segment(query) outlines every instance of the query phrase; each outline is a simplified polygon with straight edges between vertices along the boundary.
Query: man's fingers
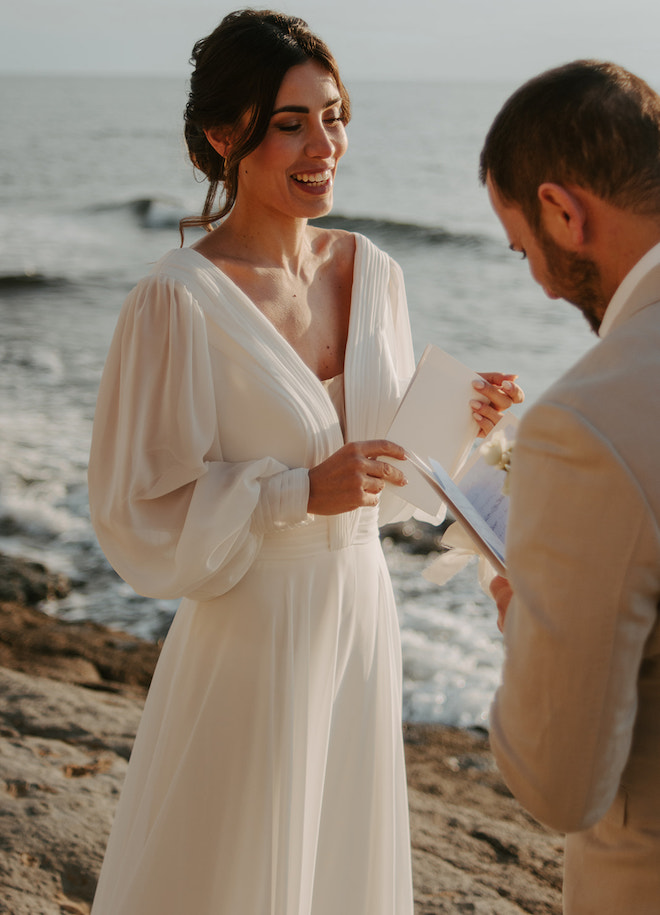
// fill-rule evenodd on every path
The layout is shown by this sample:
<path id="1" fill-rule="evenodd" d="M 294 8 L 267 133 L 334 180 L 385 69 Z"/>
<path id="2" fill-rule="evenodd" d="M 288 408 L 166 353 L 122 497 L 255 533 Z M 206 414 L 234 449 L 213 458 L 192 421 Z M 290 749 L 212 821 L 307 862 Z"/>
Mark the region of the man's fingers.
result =
<path id="1" fill-rule="evenodd" d="M 490 584 L 490 590 L 493 597 L 496 601 L 498 597 L 503 591 L 510 590 L 510 585 L 508 579 L 497 574 L 492 580 Z"/>

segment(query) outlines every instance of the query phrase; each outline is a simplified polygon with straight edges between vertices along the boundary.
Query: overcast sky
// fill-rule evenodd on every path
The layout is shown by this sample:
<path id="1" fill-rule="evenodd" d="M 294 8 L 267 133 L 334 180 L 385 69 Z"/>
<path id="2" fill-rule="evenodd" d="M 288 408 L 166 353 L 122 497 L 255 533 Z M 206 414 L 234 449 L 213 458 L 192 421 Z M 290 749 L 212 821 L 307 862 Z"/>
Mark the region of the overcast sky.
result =
<path id="1" fill-rule="evenodd" d="M 602 57 L 622 64 L 660 89 L 660 0 L 292 0 L 285 0 L 274 7 L 301 16 L 331 45 L 346 79 L 468 79 L 521 80 L 551 66 L 579 57 Z M 192 44 L 215 27 L 225 13 L 242 4 L 197 0 L 1 0 L 0 72 L 39 73 L 126 73 L 187 74 Z"/>

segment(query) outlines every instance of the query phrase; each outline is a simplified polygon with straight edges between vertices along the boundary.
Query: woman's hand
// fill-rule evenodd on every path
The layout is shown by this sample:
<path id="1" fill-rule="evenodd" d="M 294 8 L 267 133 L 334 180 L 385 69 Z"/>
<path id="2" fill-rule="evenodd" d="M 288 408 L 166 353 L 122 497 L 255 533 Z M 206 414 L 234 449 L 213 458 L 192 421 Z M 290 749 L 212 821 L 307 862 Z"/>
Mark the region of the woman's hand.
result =
<path id="1" fill-rule="evenodd" d="M 309 491 L 308 513 L 320 515 L 334 515 L 360 507 L 377 505 L 386 481 L 398 486 L 404 486 L 407 481 L 402 471 L 378 457 L 389 457 L 400 460 L 405 460 L 405 453 L 402 447 L 386 440 L 350 443 L 345 445 L 323 462 L 309 471 Z"/>
<path id="2" fill-rule="evenodd" d="M 489 400 L 483 401 L 475 399 L 470 401 L 474 417 L 479 425 L 478 437 L 485 437 L 501 419 L 502 412 L 515 404 L 521 404 L 524 400 L 524 391 L 514 382 L 518 375 L 497 373 L 480 373 L 482 380 L 473 382 L 473 386 L 479 394 L 484 396 Z"/>

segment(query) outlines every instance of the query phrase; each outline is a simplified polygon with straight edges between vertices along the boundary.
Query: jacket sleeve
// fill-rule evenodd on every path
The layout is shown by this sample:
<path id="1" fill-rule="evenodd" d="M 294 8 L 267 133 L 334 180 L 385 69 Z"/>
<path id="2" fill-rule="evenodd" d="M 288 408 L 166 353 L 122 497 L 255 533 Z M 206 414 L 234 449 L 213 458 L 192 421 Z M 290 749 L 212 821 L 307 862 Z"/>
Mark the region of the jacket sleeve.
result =
<path id="1" fill-rule="evenodd" d="M 507 544 L 507 568 L 514 595 L 507 613 L 504 635 L 505 657 L 501 683 L 491 710 L 491 745 L 504 777 L 516 797 L 534 816 L 551 827 L 568 833 L 594 825 L 608 810 L 614 798 L 630 751 L 637 706 L 637 681 L 645 643 L 657 619 L 660 560 L 657 531 L 643 493 L 621 457 L 583 418 L 563 406 L 545 404 L 531 408 L 521 423 L 511 468 L 511 502 Z"/>
<path id="2" fill-rule="evenodd" d="M 94 422 L 88 475 L 91 517 L 100 544 L 112 566 L 139 594 L 164 598 L 187 596 L 202 600 L 224 593 L 246 573 L 266 533 L 307 520 L 308 475 L 304 467 L 291 470 L 269 456 L 243 463 L 230 463 L 219 459 L 218 423 L 205 321 L 201 310 L 185 286 L 171 278 L 154 276 L 143 280 L 129 296 L 122 309 L 101 380 Z"/>

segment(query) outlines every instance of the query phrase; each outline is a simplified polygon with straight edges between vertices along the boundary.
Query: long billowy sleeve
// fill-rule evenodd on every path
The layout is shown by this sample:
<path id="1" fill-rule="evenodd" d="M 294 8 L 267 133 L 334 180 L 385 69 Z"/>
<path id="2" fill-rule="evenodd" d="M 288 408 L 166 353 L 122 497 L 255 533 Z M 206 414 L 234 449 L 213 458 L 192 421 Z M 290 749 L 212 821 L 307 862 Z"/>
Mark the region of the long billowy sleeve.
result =
<path id="1" fill-rule="evenodd" d="M 101 547 L 116 571 L 139 593 L 152 597 L 209 599 L 227 591 L 245 574 L 256 554 L 265 533 L 306 521 L 309 484 L 305 468 L 290 469 L 271 457 L 234 464 L 221 459 L 210 354 L 203 313 L 185 286 L 167 277 L 150 277 L 136 286 L 123 307 L 102 376 L 95 415 L 88 477 L 91 517 Z"/>

